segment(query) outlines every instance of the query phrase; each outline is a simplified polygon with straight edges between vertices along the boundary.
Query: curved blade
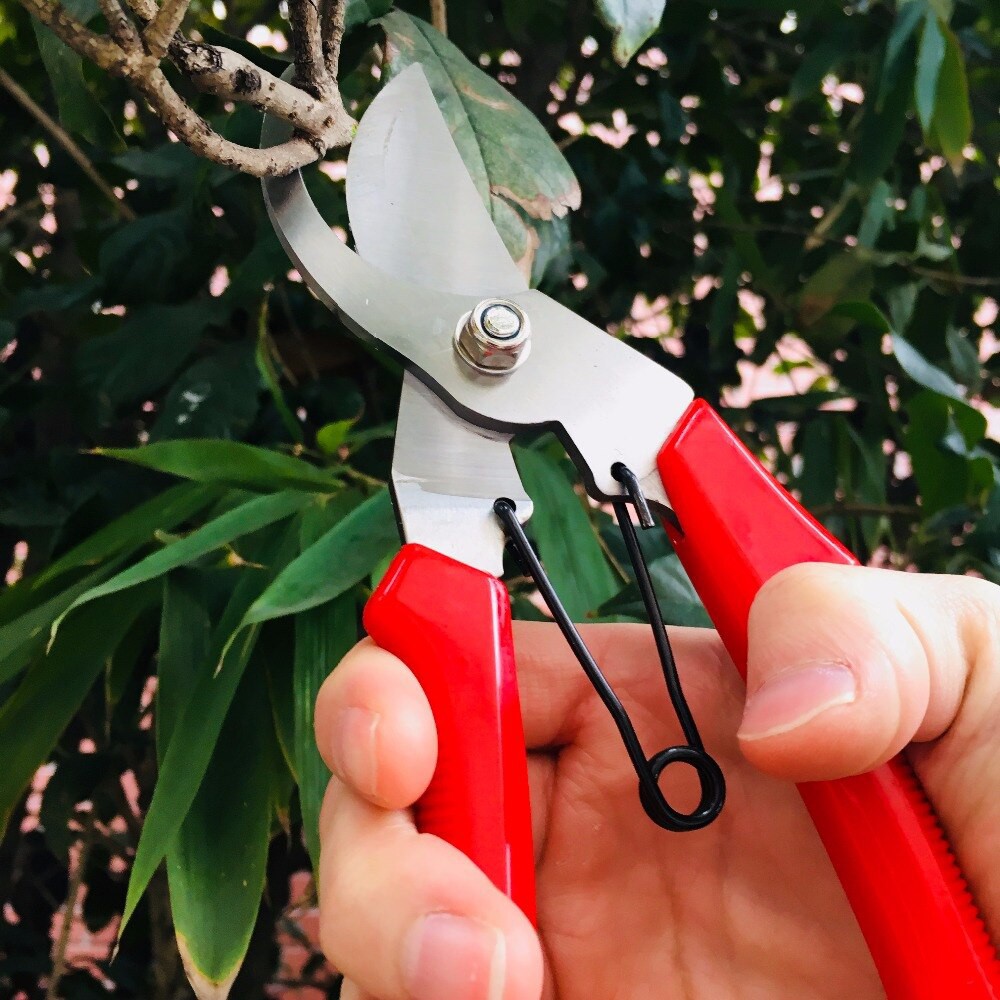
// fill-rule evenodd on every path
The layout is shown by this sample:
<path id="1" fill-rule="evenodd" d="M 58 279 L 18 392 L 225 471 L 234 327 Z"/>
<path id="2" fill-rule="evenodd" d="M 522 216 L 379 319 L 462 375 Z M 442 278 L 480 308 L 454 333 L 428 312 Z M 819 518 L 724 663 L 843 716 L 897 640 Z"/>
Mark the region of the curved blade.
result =
<path id="1" fill-rule="evenodd" d="M 365 260 L 404 280 L 455 294 L 505 296 L 527 291 L 528 283 L 511 258 L 465 166 L 421 68 L 415 64 L 401 73 L 379 93 L 361 120 L 348 157 L 347 186 L 348 213 L 358 252 Z"/>
<path id="2" fill-rule="evenodd" d="M 266 205 L 279 239 L 311 290 L 359 337 L 376 342 L 395 356 L 457 414 L 489 432 L 506 434 L 543 427 L 556 430 L 579 467 L 591 496 L 605 501 L 622 495 L 610 469 L 621 461 L 641 477 L 650 502 L 667 503 L 656 470 L 656 455 L 694 396 L 683 380 L 540 292 L 526 291 L 508 295 L 530 318 L 533 332 L 529 361 L 504 379 L 474 374 L 457 356 L 452 343 L 456 326 L 483 296 L 455 294 L 409 282 L 359 257 L 334 235 L 317 210 L 298 170 L 286 176 L 265 178 L 262 182 Z M 266 115 L 262 132 L 262 147 L 278 144 L 290 134 L 291 126 Z M 414 248 L 417 255 L 425 249 L 423 241 Z"/>
<path id="3" fill-rule="evenodd" d="M 455 147 L 421 69 L 413 65 L 380 92 L 361 121 L 348 158 L 347 199 L 352 231 L 360 257 L 402 280 L 452 293 L 482 296 L 512 294 L 526 289 L 526 283 L 508 254 Z M 398 515 L 406 540 L 420 543 L 498 576 L 503 572 L 504 533 L 493 511 L 493 501 L 502 496 L 513 500 L 522 523 L 531 515 L 531 502 L 521 482 L 509 448 L 510 435 L 489 435 L 457 417 L 409 372 L 404 376 L 392 468 L 392 481 Z"/>

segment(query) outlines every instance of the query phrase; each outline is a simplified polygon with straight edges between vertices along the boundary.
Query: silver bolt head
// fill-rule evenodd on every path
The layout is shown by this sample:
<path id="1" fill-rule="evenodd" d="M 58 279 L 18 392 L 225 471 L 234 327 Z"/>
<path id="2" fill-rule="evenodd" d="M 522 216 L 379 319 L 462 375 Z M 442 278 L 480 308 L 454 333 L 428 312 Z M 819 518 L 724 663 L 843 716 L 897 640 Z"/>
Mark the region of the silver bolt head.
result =
<path id="1" fill-rule="evenodd" d="M 455 336 L 455 350 L 465 362 L 478 372 L 493 375 L 508 374 L 526 360 L 530 344 L 530 326 L 527 315 L 512 301 L 501 299 L 487 299 L 480 303 L 460 323 Z"/>

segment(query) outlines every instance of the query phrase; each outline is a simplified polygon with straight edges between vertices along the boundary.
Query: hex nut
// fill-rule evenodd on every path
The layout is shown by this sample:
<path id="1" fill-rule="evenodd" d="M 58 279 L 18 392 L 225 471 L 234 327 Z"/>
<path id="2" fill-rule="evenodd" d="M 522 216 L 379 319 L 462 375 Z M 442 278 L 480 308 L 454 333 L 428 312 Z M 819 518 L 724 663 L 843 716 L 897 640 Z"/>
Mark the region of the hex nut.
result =
<path id="1" fill-rule="evenodd" d="M 475 370 L 483 374 L 498 375 L 508 374 L 525 361 L 529 352 L 530 326 L 528 318 L 521 308 L 511 301 L 502 299 L 487 299 L 477 305 L 460 323 L 455 336 L 455 348 L 460 357 Z"/>

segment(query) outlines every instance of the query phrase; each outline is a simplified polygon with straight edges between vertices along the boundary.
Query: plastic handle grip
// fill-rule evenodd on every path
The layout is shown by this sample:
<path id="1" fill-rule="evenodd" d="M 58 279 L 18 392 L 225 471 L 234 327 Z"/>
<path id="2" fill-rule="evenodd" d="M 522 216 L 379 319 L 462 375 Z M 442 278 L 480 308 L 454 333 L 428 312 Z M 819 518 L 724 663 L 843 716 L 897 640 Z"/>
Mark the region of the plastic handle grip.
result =
<path id="1" fill-rule="evenodd" d="M 437 835 L 462 851 L 535 923 L 534 864 L 526 754 L 515 669 L 507 589 L 497 578 L 422 546 L 410 543 L 403 547 L 366 606 L 364 625 L 375 642 L 404 661 L 416 676 L 430 702 L 438 733 L 438 762 L 430 785 L 414 809 L 419 830 Z"/>
<path id="2" fill-rule="evenodd" d="M 905 758 L 899 757 L 871 773 L 839 780 L 799 785 L 799 789 L 851 903 L 890 1000 L 983 1000 L 1000 997 L 1000 961 L 929 803 Z M 678 554 L 736 664 L 745 677 L 748 616 L 753 599 L 765 581 L 784 567 L 802 562 L 856 563 L 855 558 L 834 539 L 776 483 L 706 402 L 696 401 L 682 418 L 658 456 L 659 470 L 683 534 L 667 526 Z"/>

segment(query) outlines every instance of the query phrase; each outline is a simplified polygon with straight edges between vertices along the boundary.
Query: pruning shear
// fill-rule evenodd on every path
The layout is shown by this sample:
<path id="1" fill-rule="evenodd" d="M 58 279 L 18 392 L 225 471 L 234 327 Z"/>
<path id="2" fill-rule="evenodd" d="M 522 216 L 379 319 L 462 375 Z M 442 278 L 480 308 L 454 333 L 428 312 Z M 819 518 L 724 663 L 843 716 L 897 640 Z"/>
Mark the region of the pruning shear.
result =
<path id="1" fill-rule="evenodd" d="M 745 675 L 748 610 L 763 582 L 788 565 L 813 561 L 852 564 L 857 561 L 774 481 L 715 412 L 680 379 L 538 291 L 532 291 L 507 252 L 452 140 L 421 68 L 413 65 L 382 89 L 361 121 L 348 161 L 347 201 L 357 253 L 336 237 L 317 211 L 298 172 L 262 182 L 275 232 L 306 283 L 357 336 L 387 351 L 405 367 L 392 471 L 394 500 L 405 544 L 367 605 L 364 624 L 376 642 L 408 663 L 428 695 L 439 733 L 438 770 L 416 809 L 418 826 L 458 846 L 533 919 L 534 881 L 527 771 L 506 589 L 500 581 L 505 543 L 511 542 L 617 724 L 639 779 L 641 802 L 652 820 L 670 830 L 698 830 L 716 818 L 726 797 L 722 773 L 704 748 L 683 696 L 632 520 L 651 527 L 658 515 L 733 660 Z M 1000 998 L 1000 963 L 931 807 L 907 762 L 901 756 L 871 773 L 798 787 L 855 912 L 887 991 L 892 1000 Z M 513 434 L 541 428 L 554 429 L 575 462 L 591 498 L 614 505 L 654 629 L 667 685 L 688 743 L 647 757 L 626 714 L 561 605 L 522 530 L 533 509 L 509 450 Z M 694 767 L 701 784 L 700 803 L 689 813 L 671 807 L 657 783 L 663 768 L 677 760 Z M 268 117 L 261 145 L 281 141 L 288 127 Z"/>

